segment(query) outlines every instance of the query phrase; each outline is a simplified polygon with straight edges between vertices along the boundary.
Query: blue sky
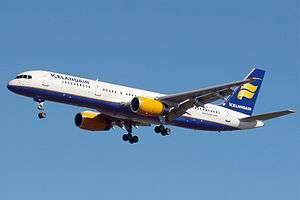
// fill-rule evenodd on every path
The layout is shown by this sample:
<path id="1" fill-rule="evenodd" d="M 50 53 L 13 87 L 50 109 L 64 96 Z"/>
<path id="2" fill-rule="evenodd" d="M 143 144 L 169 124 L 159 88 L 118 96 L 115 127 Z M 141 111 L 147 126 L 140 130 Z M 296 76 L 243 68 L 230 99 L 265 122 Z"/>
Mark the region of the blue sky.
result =
<path id="1" fill-rule="evenodd" d="M 114 130 L 107 133 L 89 134 L 75 127 L 73 121 L 75 114 L 85 109 L 47 102 L 48 119 L 41 121 L 37 120 L 34 101 L 11 93 L 6 88 L 6 83 L 18 73 L 30 69 L 44 69 L 77 75 L 167 93 L 174 93 L 241 79 L 255 66 L 265 69 L 267 72 L 255 110 L 256 114 L 290 108 L 299 109 L 299 4 L 296 0 L 278 1 L 176 1 L 47 1 L 0 1 L 0 65 L 2 106 L 0 144 L 0 199 L 7 199 L 117 199 L 214 199 L 300 199 L 300 138 L 298 114 L 271 121 L 261 129 L 221 134 L 173 128 L 173 135 L 166 137 L 156 136 L 151 128 L 142 128 L 134 131 L 141 139 L 140 144 L 130 145 L 121 141 L 123 130 Z"/>

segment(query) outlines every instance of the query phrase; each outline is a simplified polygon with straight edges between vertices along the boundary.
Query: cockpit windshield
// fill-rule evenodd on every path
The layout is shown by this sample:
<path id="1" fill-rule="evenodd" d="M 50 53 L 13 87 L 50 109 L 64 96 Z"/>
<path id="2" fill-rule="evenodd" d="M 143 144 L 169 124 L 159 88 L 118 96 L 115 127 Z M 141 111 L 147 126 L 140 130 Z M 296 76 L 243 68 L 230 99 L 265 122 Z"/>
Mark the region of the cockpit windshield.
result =
<path id="1" fill-rule="evenodd" d="M 30 75 L 19 75 L 14 79 L 32 79 L 32 76 Z"/>

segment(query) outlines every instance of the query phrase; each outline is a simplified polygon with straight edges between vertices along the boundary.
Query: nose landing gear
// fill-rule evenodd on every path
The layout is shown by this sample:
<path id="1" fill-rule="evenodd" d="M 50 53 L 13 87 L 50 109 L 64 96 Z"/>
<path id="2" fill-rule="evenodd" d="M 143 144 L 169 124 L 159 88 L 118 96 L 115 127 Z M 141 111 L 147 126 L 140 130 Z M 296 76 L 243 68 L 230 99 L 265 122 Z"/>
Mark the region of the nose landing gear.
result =
<path id="1" fill-rule="evenodd" d="M 37 100 L 37 108 L 40 112 L 39 111 L 38 117 L 39 119 L 43 119 L 46 118 L 46 113 L 43 111 L 45 110 L 44 105 L 44 101 L 40 100 Z"/>

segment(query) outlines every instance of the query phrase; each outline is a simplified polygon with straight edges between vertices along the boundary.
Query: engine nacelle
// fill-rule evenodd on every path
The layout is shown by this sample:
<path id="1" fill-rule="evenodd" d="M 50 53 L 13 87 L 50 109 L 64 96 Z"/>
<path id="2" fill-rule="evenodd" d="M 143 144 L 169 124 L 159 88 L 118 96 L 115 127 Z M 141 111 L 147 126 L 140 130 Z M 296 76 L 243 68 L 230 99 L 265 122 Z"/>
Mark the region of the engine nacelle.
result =
<path id="1" fill-rule="evenodd" d="M 110 120 L 106 118 L 102 115 L 98 113 L 90 111 L 86 111 L 76 114 L 74 121 L 76 126 L 82 129 L 92 131 L 106 131 L 111 129 L 112 128 L 112 124 Z"/>
<path id="2" fill-rule="evenodd" d="M 139 114 L 147 116 L 160 116 L 164 115 L 167 111 L 167 109 L 165 105 L 161 102 L 157 100 L 149 98 L 143 97 L 136 97 L 132 99 L 131 104 L 130 106 L 132 111 Z"/>

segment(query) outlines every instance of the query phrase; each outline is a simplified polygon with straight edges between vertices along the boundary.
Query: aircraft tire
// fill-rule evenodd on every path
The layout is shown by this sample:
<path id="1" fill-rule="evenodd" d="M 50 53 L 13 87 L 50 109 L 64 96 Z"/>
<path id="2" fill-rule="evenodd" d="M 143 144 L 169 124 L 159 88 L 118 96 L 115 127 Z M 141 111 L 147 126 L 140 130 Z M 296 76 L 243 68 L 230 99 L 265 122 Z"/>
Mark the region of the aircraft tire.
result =
<path id="1" fill-rule="evenodd" d="M 129 134 L 124 134 L 122 137 L 123 141 L 125 141 L 125 142 L 130 140 L 131 138 Z"/>
<path id="2" fill-rule="evenodd" d="M 156 134 L 157 132 L 157 134 L 161 133 L 161 129 L 160 126 L 155 126 L 154 130 Z"/>
<path id="3" fill-rule="evenodd" d="M 139 140 L 140 139 L 136 136 L 132 136 L 129 140 L 129 143 L 132 144 L 137 143 Z"/>
<path id="4" fill-rule="evenodd" d="M 43 119 L 46 118 L 46 113 L 44 112 L 42 112 L 38 114 L 39 119 Z"/>

